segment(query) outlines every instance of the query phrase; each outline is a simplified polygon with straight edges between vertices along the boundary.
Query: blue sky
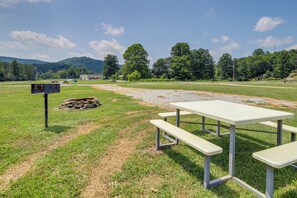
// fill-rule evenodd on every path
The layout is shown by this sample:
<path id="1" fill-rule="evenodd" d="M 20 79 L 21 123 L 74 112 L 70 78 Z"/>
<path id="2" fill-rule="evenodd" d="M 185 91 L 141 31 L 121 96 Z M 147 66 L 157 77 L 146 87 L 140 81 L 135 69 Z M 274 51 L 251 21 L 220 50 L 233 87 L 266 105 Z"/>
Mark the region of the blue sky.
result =
<path id="1" fill-rule="evenodd" d="M 102 60 L 109 53 L 117 55 L 121 63 L 123 63 L 122 53 L 133 43 L 141 43 L 148 53 L 152 65 L 158 58 L 170 57 L 170 49 L 178 42 L 187 42 L 193 50 L 201 48 L 208 49 L 216 61 L 226 51 L 236 58 L 250 55 L 255 49 L 260 48 L 271 52 L 286 49 L 297 49 L 297 1 L 289 0 L 276 1 L 266 0 L 251 0 L 247 1 L 233 0 L 224 1 L 220 0 L 183 0 L 99 0 L 0 0 L 0 56 L 12 56 L 22 58 L 30 58 L 48 61 L 57 61 L 76 56 L 86 56 Z"/>

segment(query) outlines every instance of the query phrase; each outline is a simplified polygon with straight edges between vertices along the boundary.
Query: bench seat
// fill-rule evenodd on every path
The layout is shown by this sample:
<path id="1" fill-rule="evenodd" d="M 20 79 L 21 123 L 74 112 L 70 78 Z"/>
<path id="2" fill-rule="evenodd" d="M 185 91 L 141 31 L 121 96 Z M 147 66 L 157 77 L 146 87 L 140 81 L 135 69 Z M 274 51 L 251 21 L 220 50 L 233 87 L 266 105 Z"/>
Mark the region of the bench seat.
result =
<path id="1" fill-rule="evenodd" d="M 210 181 L 210 156 L 218 154 L 223 152 L 222 148 L 214 144 L 203 139 L 188 132 L 169 123 L 163 120 L 159 119 L 157 120 L 150 120 L 150 123 L 157 127 L 156 136 L 156 149 L 158 150 L 162 148 L 178 144 L 179 139 L 180 140 L 204 154 L 204 175 L 203 184 L 205 188 L 216 185 L 222 182 L 224 180 L 218 179 L 220 180 L 214 180 Z M 161 145 L 160 140 L 160 130 L 162 130 L 168 134 L 172 136 L 176 137 L 176 140 L 170 139 L 172 140 L 168 139 L 171 143 L 169 144 L 165 144 Z"/>
<path id="2" fill-rule="evenodd" d="M 280 169 L 288 166 L 293 164 L 297 162 L 297 141 L 271 148 L 253 153 L 253 157 L 258 160 L 266 164 L 266 197 L 269 198 L 273 198 L 274 186 L 274 168 Z"/>
<path id="3" fill-rule="evenodd" d="M 297 128 L 295 127 L 290 126 L 286 125 L 282 125 L 283 130 L 288 131 L 292 133 L 296 133 L 297 135 Z M 275 128 L 277 128 L 277 123 L 275 122 L 268 121 L 264 122 L 260 122 L 259 124 L 272 127 Z"/>
<path id="4" fill-rule="evenodd" d="M 285 131 L 291 132 L 291 142 L 296 141 L 297 127 L 294 127 L 286 125 L 282 125 L 282 129 Z M 260 122 L 259 124 L 266 126 L 273 127 L 271 128 L 276 128 L 277 130 L 277 123 L 275 122 L 269 121 L 265 121 L 267 122 Z"/>
<path id="5" fill-rule="evenodd" d="M 197 136 L 192 134 L 165 121 L 159 119 L 157 120 L 151 120 L 150 123 L 154 125 L 160 129 L 175 137 L 189 145 L 199 151 L 205 155 L 209 156 L 217 154 L 222 153 L 222 148 Z"/>
<path id="6" fill-rule="evenodd" d="M 290 143 L 278 146 L 261 151 L 253 153 L 253 157 L 258 160 L 274 168 L 278 168 L 279 169 L 287 166 L 297 162 L 297 142 L 292 142 Z"/>
<path id="7" fill-rule="evenodd" d="M 176 112 L 165 112 L 163 113 L 159 113 L 158 116 L 164 119 L 167 118 L 171 117 L 175 117 L 176 116 Z M 180 115 L 191 115 L 194 114 L 186 111 L 180 111 Z"/>

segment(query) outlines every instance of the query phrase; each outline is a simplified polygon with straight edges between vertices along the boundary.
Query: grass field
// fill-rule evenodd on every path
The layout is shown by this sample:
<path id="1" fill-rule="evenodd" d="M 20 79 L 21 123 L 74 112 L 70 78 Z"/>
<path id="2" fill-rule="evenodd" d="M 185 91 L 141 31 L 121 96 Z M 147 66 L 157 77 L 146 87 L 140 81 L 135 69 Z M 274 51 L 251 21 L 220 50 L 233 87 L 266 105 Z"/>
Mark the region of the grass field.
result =
<path id="1" fill-rule="evenodd" d="M 49 127 L 45 130 L 44 123 L 43 99 L 42 95 L 31 95 L 29 83 L 23 83 L 23 87 L 8 83 L 0 83 L 0 197 L 87 197 L 92 194 L 92 187 L 97 187 L 105 196 L 138 197 L 254 197 L 251 193 L 231 180 L 219 186 L 207 190 L 203 189 L 203 155 L 183 144 L 158 152 L 154 150 L 155 138 L 155 128 L 149 125 L 149 120 L 157 117 L 157 113 L 166 110 L 155 107 L 141 105 L 135 100 L 128 97 L 111 92 L 94 89 L 88 86 L 61 86 L 61 93 L 49 95 Z M 236 138 L 236 175 L 254 187 L 264 192 L 265 188 L 265 166 L 252 158 L 252 152 L 275 146 L 276 139 L 273 135 L 238 131 Z M 244 88 L 235 86 L 213 85 L 186 85 L 182 83 L 173 84 L 167 83 L 141 84 L 130 83 L 126 85 L 134 87 L 207 90 L 219 92 L 249 95 L 257 94 L 263 96 L 295 101 L 297 85 L 293 85 L 292 91 L 259 87 Z M 218 138 L 200 131 L 198 125 L 182 125 L 182 127 L 224 148 L 223 154 L 212 157 L 211 164 L 211 179 L 226 175 L 228 171 L 228 153 L 229 141 L 228 136 Z M 297 197 L 297 170 L 290 167 L 275 171 L 275 197 Z M 63 111 L 58 109 L 58 105 L 68 98 L 78 98 L 92 96 L 98 98 L 103 105 L 97 109 L 73 111 Z M 297 118 L 284 122 L 297 127 Z M 290 138 L 288 133 L 284 133 L 283 141 L 288 143 Z M 253 125 L 247 128 L 270 129 L 262 126 Z M 297 113 L 297 109 L 285 109 L 280 110 Z M 190 115 L 184 119 L 191 120 L 198 118 Z M 95 185 L 101 181 L 105 181 L 105 186 Z M 169 120 L 174 124 L 174 118 Z M 97 197 L 102 197 L 98 191 Z"/>

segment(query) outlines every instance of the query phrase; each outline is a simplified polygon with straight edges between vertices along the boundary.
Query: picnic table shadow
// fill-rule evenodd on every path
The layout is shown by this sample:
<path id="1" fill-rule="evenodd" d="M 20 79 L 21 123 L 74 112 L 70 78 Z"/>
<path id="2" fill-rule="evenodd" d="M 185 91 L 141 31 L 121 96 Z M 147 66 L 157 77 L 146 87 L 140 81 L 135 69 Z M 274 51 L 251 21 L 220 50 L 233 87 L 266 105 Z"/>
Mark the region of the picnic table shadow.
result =
<path id="1" fill-rule="evenodd" d="M 252 132 L 250 135 L 238 132 L 236 135 L 236 149 L 235 172 L 235 176 L 244 181 L 255 188 L 264 193 L 266 186 L 266 165 L 253 158 L 252 155 L 254 152 L 266 149 L 267 147 L 271 147 L 276 146 L 276 142 L 269 142 L 253 137 Z M 209 141 L 223 148 L 223 153 L 211 157 L 211 163 L 215 164 L 218 166 L 224 171 L 228 173 L 229 159 L 229 135 L 218 137 L 214 136 Z M 165 153 L 171 158 L 175 161 L 180 164 L 183 169 L 193 175 L 196 175 L 197 179 L 203 181 L 203 175 L 204 169 L 202 164 L 198 166 L 185 156 L 180 153 L 174 151 L 170 149 L 165 149 Z M 291 167 L 287 167 L 279 170 L 275 170 L 274 187 L 275 191 L 290 184 L 296 180 L 297 173 L 295 168 Z M 227 194 L 231 193 L 236 197 L 240 196 L 233 190 L 223 183 L 210 189 L 212 192 L 216 193 L 220 198 L 220 193 L 225 190 Z M 297 195 L 297 188 L 290 191 L 284 193 L 287 194 L 281 197 L 289 197 L 292 195 Z M 193 135 L 194 134 L 201 137 L 207 134 L 200 130 L 192 131 Z M 190 146 L 185 145 L 189 149 L 203 157 L 203 155 Z M 185 164 L 190 164 L 186 166 Z"/>
<path id="2" fill-rule="evenodd" d="M 65 132 L 73 128 L 74 127 L 69 126 L 57 125 L 52 125 L 54 126 L 50 126 L 44 129 L 43 130 L 43 131 L 56 133 L 57 134 Z"/>
<path id="3" fill-rule="evenodd" d="M 164 153 L 177 163 L 187 172 L 191 175 L 197 178 L 197 180 L 201 181 L 201 185 L 203 185 L 203 181 L 204 169 L 203 164 L 200 166 L 193 162 L 186 156 L 179 152 L 172 150 L 174 149 L 166 148 L 168 149 L 164 149 Z M 238 197 L 240 196 L 237 192 L 230 188 L 224 183 L 223 183 L 219 185 L 208 189 L 215 193 L 218 197 L 223 197 L 225 198 L 226 193 L 227 194 L 232 195 L 232 197 Z M 202 158 L 203 156 L 203 155 L 194 149 L 197 154 L 197 155 L 201 155 Z M 210 177 L 212 178 L 211 171 L 210 173 Z M 222 192 L 224 192 L 224 196 L 222 194 Z"/>

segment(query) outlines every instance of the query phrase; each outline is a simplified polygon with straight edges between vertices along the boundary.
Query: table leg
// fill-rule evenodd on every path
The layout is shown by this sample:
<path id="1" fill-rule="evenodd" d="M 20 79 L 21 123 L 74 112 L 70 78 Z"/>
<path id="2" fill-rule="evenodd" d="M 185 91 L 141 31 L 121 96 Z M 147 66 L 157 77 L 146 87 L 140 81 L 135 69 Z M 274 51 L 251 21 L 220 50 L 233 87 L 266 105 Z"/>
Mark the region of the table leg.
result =
<path id="1" fill-rule="evenodd" d="M 295 133 L 291 133 L 291 142 L 297 141 L 296 140 L 296 134 Z"/>
<path id="2" fill-rule="evenodd" d="M 180 109 L 176 109 L 176 126 L 179 127 L 180 121 Z M 179 141 L 176 137 L 175 141 L 176 139 L 176 144 L 179 144 Z"/>
<path id="3" fill-rule="evenodd" d="M 205 118 L 206 117 L 202 116 L 202 120 L 201 124 L 202 122 L 201 126 L 201 130 L 205 130 Z"/>
<path id="4" fill-rule="evenodd" d="M 176 109 L 176 126 L 179 127 L 180 117 L 180 110 L 178 109 Z"/>
<path id="5" fill-rule="evenodd" d="M 266 197 L 269 198 L 273 198 L 274 186 L 274 171 L 273 167 L 267 166 L 266 169 Z"/>
<path id="6" fill-rule="evenodd" d="M 229 145 L 230 143 L 229 150 L 229 174 L 232 178 L 234 176 L 235 168 L 235 142 L 236 126 L 234 125 L 230 125 L 230 141 Z"/>
<path id="7" fill-rule="evenodd" d="M 219 136 L 220 136 L 220 121 L 217 121 L 216 135 Z"/>
<path id="8" fill-rule="evenodd" d="M 278 120 L 277 123 L 277 145 L 281 145 L 282 143 L 282 120 Z"/>

